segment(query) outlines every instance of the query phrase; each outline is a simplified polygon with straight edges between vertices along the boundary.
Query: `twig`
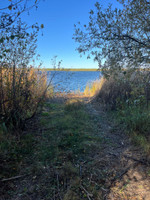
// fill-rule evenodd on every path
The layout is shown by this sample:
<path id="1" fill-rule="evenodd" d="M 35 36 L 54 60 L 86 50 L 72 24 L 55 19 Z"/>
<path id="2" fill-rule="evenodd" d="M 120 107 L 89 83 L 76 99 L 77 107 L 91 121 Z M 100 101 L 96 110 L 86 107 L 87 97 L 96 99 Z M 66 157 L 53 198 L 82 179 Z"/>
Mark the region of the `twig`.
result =
<path id="1" fill-rule="evenodd" d="M 51 127 L 49 128 L 43 128 L 39 130 L 41 131 L 46 131 L 55 129 L 55 127 Z"/>
<path id="2" fill-rule="evenodd" d="M 94 195 L 90 194 L 82 185 L 80 187 L 83 191 L 84 189 L 84 191 L 87 195 L 88 200 L 93 200 L 90 198 Z"/>
<path id="3" fill-rule="evenodd" d="M 0 182 L 4 182 L 13 180 L 21 178 L 26 176 L 28 175 L 19 175 L 21 176 L 17 176 L 13 177 L 0 180 Z"/>
<path id="4" fill-rule="evenodd" d="M 111 182 L 110 186 L 108 187 L 110 188 L 116 180 L 122 178 L 122 176 L 126 174 L 129 170 L 131 167 L 132 166 L 129 167 L 123 171 L 120 175 L 116 176 Z"/>
<path id="5" fill-rule="evenodd" d="M 128 156 L 124 155 L 125 158 L 130 159 L 145 165 L 149 165 L 150 163 L 146 160 L 139 160 L 133 157 Z"/>

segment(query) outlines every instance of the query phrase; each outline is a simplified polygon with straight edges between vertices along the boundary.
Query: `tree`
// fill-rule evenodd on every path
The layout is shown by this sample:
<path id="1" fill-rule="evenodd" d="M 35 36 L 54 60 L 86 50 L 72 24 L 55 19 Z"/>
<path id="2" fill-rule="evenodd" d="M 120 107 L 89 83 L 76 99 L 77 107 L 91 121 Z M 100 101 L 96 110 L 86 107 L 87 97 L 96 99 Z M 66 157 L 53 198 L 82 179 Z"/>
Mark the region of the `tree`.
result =
<path id="1" fill-rule="evenodd" d="M 42 0 L 10 0 L 5 2 L 6 6 L 5 7 L 1 7 L 0 10 L 0 44 L 4 42 L 6 39 L 6 37 L 3 37 L 3 32 L 7 32 L 11 33 L 12 29 L 12 25 L 14 30 L 14 25 L 18 18 L 20 18 L 21 14 L 24 12 L 28 12 L 33 8 L 35 7 L 37 10 L 40 1 Z M 44 28 L 44 26 L 42 23 L 40 27 L 39 26 L 37 22 L 31 26 L 33 27 L 31 28 L 38 28 Z M 13 37 L 8 38 L 10 39 L 14 39 L 14 35 Z M 0 58 L 2 57 L 2 53 L 4 52 L 1 52 Z M 28 29 L 29 27 L 25 28 Z"/>
<path id="2" fill-rule="evenodd" d="M 10 0 L 6 1 L 6 6 L 0 8 L 0 19 L 1 23 L 0 25 L 0 29 L 8 29 L 17 19 L 23 12 L 29 12 L 33 7 L 37 8 L 39 3 L 42 0 Z"/>
<path id="3" fill-rule="evenodd" d="M 41 75 L 36 72 L 38 71 L 30 67 L 31 61 L 36 54 L 36 50 L 37 34 L 40 28 L 37 23 L 31 26 L 29 26 L 21 21 L 20 17 L 21 13 L 28 11 L 32 8 L 37 6 L 40 0 L 11 0 L 7 6 L 3 8 L 0 8 L 0 17 L 1 21 L 0 30 L 0 123 L 10 124 L 15 127 L 19 127 L 22 123 L 23 119 L 25 121 L 26 119 L 31 117 L 37 110 L 37 106 L 43 97 L 47 88 L 45 75 Z M 40 26 L 43 28 L 43 25 Z"/>
<path id="4" fill-rule="evenodd" d="M 75 31 L 73 39 L 80 44 L 77 49 L 79 53 L 84 54 L 88 52 L 88 59 L 92 54 L 97 62 L 98 61 L 100 67 L 104 70 L 109 69 L 109 72 L 112 71 L 128 67 L 128 68 L 132 68 L 149 67 L 150 61 L 150 2 L 147 0 L 117 0 L 120 2 L 121 8 L 115 8 L 114 10 L 110 4 L 107 9 L 103 9 L 103 8 L 98 1 L 95 5 L 95 11 L 91 10 L 90 12 L 88 25 L 80 26 L 80 22 L 78 25 L 75 25 Z"/>
<path id="5" fill-rule="evenodd" d="M 0 63 L 0 76 L 1 74 L 0 81 L 0 114 L 4 116 L 6 121 L 6 118 L 13 118 L 15 113 L 15 116 L 21 113 L 24 115 L 27 110 L 26 106 L 29 107 L 29 101 L 28 97 L 30 97 L 30 86 L 34 80 L 29 81 L 28 76 L 30 71 L 29 64 L 36 53 L 36 46 L 38 28 L 32 29 L 32 31 L 27 29 L 27 25 L 19 20 L 14 24 L 16 25 L 11 26 L 10 32 L 1 31 L 2 37 L 6 39 L 0 44 L 0 51 L 3 52 L 1 56 Z M 23 108 L 26 108 L 24 112 Z"/>

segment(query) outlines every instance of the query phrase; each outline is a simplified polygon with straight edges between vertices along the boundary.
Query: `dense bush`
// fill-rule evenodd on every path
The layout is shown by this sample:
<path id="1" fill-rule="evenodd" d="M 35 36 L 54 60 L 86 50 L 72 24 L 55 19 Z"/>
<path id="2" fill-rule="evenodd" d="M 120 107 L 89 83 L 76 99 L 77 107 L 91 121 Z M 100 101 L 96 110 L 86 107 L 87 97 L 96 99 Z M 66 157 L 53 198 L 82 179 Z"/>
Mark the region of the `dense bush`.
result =
<path id="1" fill-rule="evenodd" d="M 13 77 L 14 75 L 12 71 L 12 68 L 3 68 L 1 75 L 1 90 L 0 111 L 0 119 L 2 124 L 8 128 L 21 128 L 21 126 L 23 126 L 25 121 L 33 116 L 37 109 L 38 105 L 41 101 L 45 94 L 47 86 L 47 82 L 46 75 L 45 73 L 39 73 L 38 70 L 34 69 L 32 67 L 28 68 L 22 69 L 17 69 L 15 73 L 15 87 L 12 87 L 13 81 Z M 15 89 L 15 93 L 14 95 L 14 91 Z"/>
<path id="2" fill-rule="evenodd" d="M 114 110 L 115 118 L 120 125 L 125 128 L 125 130 L 133 139 L 137 144 L 142 146 L 146 151 L 150 152 L 150 108 L 149 104 L 150 98 L 150 72 L 142 70 L 137 72 L 125 71 L 117 76 L 112 75 L 112 77 L 103 81 L 103 84 L 96 97 L 97 101 L 98 101 L 104 104 L 106 109 Z"/>
<path id="3" fill-rule="evenodd" d="M 37 108 L 45 94 L 47 86 L 46 74 L 34 69 L 31 65 L 32 61 L 37 58 L 36 53 L 36 48 L 37 36 L 39 28 L 38 26 L 34 26 L 31 28 L 26 24 L 21 21 L 19 18 L 13 25 L 8 27 L 7 30 L 3 29 L 1 30 L 0 35 L 2 39 L 0 41 L 0 123 L 2 127 L 6 127 L 10 129 L 18 129 L 23 127 L 25 121 L 33 116 L 36 112 Z"/>
<path id="4" fill-rule="evenodd" d="M 103 84 L 96 98 L 100 98 L 103 103 L 107 106 L 108 106 L 113 110 L 119 109 L 124 107 L 125 106 L 132 106 L 130 105 L 139 106 L 148 106 L 150 98 L 150 72 L 148 71 L 141 71 L 133 72 L 129 71 L 125 71 L 122 73 L 113 75 L 110 78 L 103 81 Z"/>

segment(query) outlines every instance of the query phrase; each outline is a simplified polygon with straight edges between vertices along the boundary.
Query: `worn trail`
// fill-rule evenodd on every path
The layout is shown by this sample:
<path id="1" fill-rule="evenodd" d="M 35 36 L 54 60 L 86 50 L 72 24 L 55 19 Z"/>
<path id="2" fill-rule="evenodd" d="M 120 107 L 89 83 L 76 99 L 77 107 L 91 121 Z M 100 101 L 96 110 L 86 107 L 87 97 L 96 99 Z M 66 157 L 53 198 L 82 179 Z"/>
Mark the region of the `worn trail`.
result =
<path id="1" fill-rule="evenodd" d="M 100 170 L 104 170 L 107 171 L 104 184 L 105 190 L 104 188 L 103 195 L 104 199 L 115 200 L 122 200 L 126 199 L 130 200 L 134 199 L 139 200 L 150 200 L 150 163 L 147 159 L 143 152 L 139 148 L 134 146 L 130 141 L 130 140 L 120 128 L 116 126 L 111 118 L 103 111 L 103 107 L 96 102 L 86 104 L 88 109 L 90 113 L 92 113 L 95 118 L 99 118 L 100 127 L 99 129 L 101 134 L 101 130 L 105 139 L 102 144 L 103 150 L 96 159 L 95 163 L 99 162 L 96 167 Z"/>
<path id="2" fill-rule="evenodd" d="M 29 130 L 26 130 L 20 141 L 20 145 L 17 149 L 17 156 L 22 156 L 19 160 L 17 168 L 13 176 L 6 176 L 0 183 L 0 200 L 88 200 L 150 200 L 150 164 L 146 156 L 141 149 L 135 146 L 131 143 L 130 138 L 126 135 L 121 127 L 115 124 L 114 120 L 110 114 L 104 110 L 102 105 L 95 101 L 88 98 L 70 96 L 58 98 L 46 102 L 41 113 L 30 125 Z"/>

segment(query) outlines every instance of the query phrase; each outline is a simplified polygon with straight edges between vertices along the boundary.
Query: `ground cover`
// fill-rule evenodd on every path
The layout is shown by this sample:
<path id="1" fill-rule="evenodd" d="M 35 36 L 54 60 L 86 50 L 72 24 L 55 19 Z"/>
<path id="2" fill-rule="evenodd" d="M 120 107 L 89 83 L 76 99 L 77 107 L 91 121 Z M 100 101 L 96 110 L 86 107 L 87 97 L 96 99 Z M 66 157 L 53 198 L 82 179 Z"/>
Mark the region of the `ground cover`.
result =
<path id="1" fill-rule="evenodd" d="M 1 197 L 5 199 L 28 199 L 29 197 L 32 199 L 68 199 L 75 195 L 75 199 L 80 198 L 86 199 L 88 194 L 84 190 L 84 185 L 88 180 L 82 167 L 82 164 L 85 163 L 101 150 L 101 141 L 102 139 L 97 131 L 97 126 L 90 115 L 86 111 L 85 106 L 82 101 L 71 99 L 65 102 L 64 99 L 57 102 L 49 102 L 45 103 L 42 113 L 38 118 L 38 122 L 29 128 L 31 129 L 20 139 L 20 143 L 15 146 L 11 149 L 13 145 L 11 143 L 10 150 L 6 153 L 5 157 L 9 156 L 9 159 L 5 162 L 5 166 L 3 168 L 1 180 Z M 82 183 L 82 175 L 85 179 Z M 90 190 L 96 190 L 93 186 Z M 11 158 L 13 162 L 10 162 Z M 12 176 L 13 178 L 9 180 Z M 9 169 L 7 170 L 8 165 Z"/>
<path id="2" fill-rule="evenodd" d="M 44 105 L 42 111 L 30 125 L 29 129 L 25 131 L 23 135 L 16 144 L 14 137 L 8 145 L 5 140 L 5 145 L 1 146 L 1 150 L 8 149 L 1 157 L 2 162 L 1 166 L 0 193 L 0 199 L 5 200 L 23 200 L 31 199 L 42 200 L 81 200 L 93 200 L 108 199 L 113 200 L 135 199 L 139 200 L 142 199 L 149 200 L 150 196 L 150 164 L 146 155 L 139 147 L 132 145 L 129 137 L 123 132 L 123 128 L 117 124 L 110 113 L 106 111 L 100 103 L 85 97 L 78 96 L 77 98 L 70 95 L 69 98 L 62 97 L 47 101 Z"/>

